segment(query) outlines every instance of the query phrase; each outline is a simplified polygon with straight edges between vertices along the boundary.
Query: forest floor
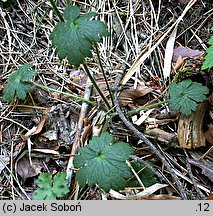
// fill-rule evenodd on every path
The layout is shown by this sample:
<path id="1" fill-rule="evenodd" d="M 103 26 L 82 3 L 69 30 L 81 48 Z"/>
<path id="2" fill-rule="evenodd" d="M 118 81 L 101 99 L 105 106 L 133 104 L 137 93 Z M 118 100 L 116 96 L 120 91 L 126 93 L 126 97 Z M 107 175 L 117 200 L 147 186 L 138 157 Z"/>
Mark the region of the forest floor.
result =
<path id="1" fill-rule="evenodd" d="M 106 193 L 97 186 L 79 188 L 75 178 L 75 172 L 72 176 L 69 195 L 66 199 L 98 200 L 137 199 L 211 199 L 213 175 L 213 125 L 213 106 L 211 94 L 208 102 L 200 105 L 197 111 L 187 118 L 171 111 L 168 103 L 160 103 L 169 98 L 168 87 L 175 77 L 179 81 L 189 78 L 206 86 L 212 91 L 212 72 L 201 70 L 204 53 L 208 46 L 207 42 L 213 33 L 210 30 L 213 25 L 213 5 L 210 0 L 160 0 L 129 1 L 121 0 L 95 1 L 91 0 L 79 1 L 74 1 L 84 12 L 95 11 L 99 14 L 98 18 L 106 23 L 110 36 L 104 37 L 99 45 L 100 55 L 112 93 L 117 92 L 119 103 L 111 99 L 97 60 L 97 53 L 94 49 L 93 58 L 88 59 L 88 67 L 93 73 L 95 79 L 111 106 L 116 105 L 108 114 L 104 108 L 104 103 L 98 93 L 93 89 L 90 95 L 84 95 L 91 86 L 83 67 L 75 67 L 68 64 L 67 60 L 60 61 L 49 38 L 54 26 L 59 21 L 49 1 L 43 0 L 21 0 L 11 1 L 4 2 L 0 0 L 0 199 L 32 199 L 34 193 L 37 188 L 36 180 L 40 172 L 48 172 L 54 174 L 67 171 L 74 156 L 77 148 L 87 145 L 93 136 L 99 136 L 102 131 L 107 131 L 118 141 L 124 141 L 133 147 L 134 152 L 130 159 L 131 163 L 138 161 L 144 165 L 148 161 L 152 164 L 154 177 L 150 173 L 141 175 L 141 168 L 132 167 L 139 181 L 121 191 Z M 16 99 L 9 104 L 4 98 L 4 89 L 10 74 L 25 64 L 33 64 L 33 70 L 37 72 L 35 82 L 56 90 L 88 98 L 97 105 L 82 106 L 82 101 L 74 99 L 66 95 L 46 90 L 33 86 L 25 101 Z M 55 1 L 62 13 L 66 7 L 66 1 Z M 142 107 L 145 109 L 127 116 L 127 113 Z M 119 73 L 123 76 L 119 81 Z"/>

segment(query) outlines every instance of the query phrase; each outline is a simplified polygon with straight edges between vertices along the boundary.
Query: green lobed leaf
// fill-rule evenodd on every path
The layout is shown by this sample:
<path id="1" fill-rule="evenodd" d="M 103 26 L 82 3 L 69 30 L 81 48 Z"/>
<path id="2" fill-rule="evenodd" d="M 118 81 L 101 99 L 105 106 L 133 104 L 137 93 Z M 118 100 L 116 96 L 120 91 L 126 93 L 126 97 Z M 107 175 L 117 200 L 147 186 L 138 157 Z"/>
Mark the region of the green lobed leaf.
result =
<path id="1" fill-rule="evenodd" d="M 27 82 L 35 76 L 36 72 L 32 71 L 34 70 L 28 70 L 33 66 L 30 64 L 25 64 L 16 71 L 12 73 L 9 77 L 7 85 L 4 88 L 4 96 L 7 101 L 11 102 L 13 99 L 15 95 L 16 95 L 18 99 L 24 100 L 26 98 L 26 94 L 30 91 L 30 87 L 31 85 Z"/>
<path id="2" fill-rule="evenodd" d="M 69 4 L 64 12 L 64 16 L 65 20 L 64 22 L 60 21 L 54 28 L 51 34 L 50 33 L 50 38 L 52 41 L 53 46 L 57 46 L 56 51 L 60 60 L 61 60 L 67 57 L 69 64 L 74 64 L 72 65 L 78 66 L 83 63 L 85 57 L 92 57 L 91 49 L 93 42 L 100 42 L 100 36 L 108 36 L 107 26 L 102 22 L 98 20 L 89 20 L 93 17 L 97 15 L 96 13 L 92 12 L 87 13 L 83 15 L 80 15 L 80 11 L 79 7 Z"/>
<path id="3" fill-rule="evenodd" d="M 208 44 L 211 46 L 206 50 L 206 54 L 205 59 L 204 61 L 201 69 L 204 70 L 210 68 L 212 68 L 213 66 L 213 35 L 212 35 L 208 42 Z M 213 32 L 213 27 L 211 29 Z"/>
<path id="4" fill-rule="evenodd" d="M 197 107 L 197 103 L 205 101 L 207 98 L 205 95 L 209 93 L 209 89 L 205 86 L 204 87 L 201 83 L 193 82 L 189 79 L 188 79 L 178 83 L 172 83 L 169 88 L 170 102 L 169 100 L 171 110 L 179 112 L 184 115 L 186 116 L 190 115 L 192 111 L 195 111 Z"/>
<path id="5" fill-rule="evenodd" d="M 66 172 L 61 172 L 63 173 L 58 173 L 58 174 L 54 176 L 54 180 L 53 183 L 54 181 L 53 188 L 53 193 L 57 195 L 57 197 L 64 197 L 69 191 L 69 189 L 67 185 L 66 174 Z"/>
<path id="6" fill-rule="evenodd" d="M 37 184 L 39 188 L 35 191 L 33 198 L 35 200 L 56 200 L 56 198 L 63 197 L 69 192 L 69 189 L 67 185 L 66 174 L 67 173 L 63 172 L 61 173 L 57 173 L 52 179 L 52 175 L 49 173 L 41 173 L 36 181 Z"/>
<path id="7" fill-rule="evenodd" d="M 133 149 L 128 144 L 123 142 L 113 143 L 113 137 L 107 132 L 103 132 L 100 137 L 93 137 L 88 145 L 78 150 L 79 155 L 75 156 L 74 161 L 74 166 L 80 169 L 76 173 L 76 177 L 80 186 L 83 187 L 87 185 L 90 186 L 97 184 L 105 191 L 108 192 L 110 189 L 119 190 L 123 189 L 127 184 L 127 179 L 131 177 L 132 175 L 131 171 L 125 161 L 129 159 L 129 155 L 133 153 Z"/>
<path id="8" fill-rule="evenodd" d="M 56 200 L 56 194 L 53 193 L 51 189 L 49 190 L 48 190 L 44 188 L 38 188 L 34 193 L 33 200 Z"/>

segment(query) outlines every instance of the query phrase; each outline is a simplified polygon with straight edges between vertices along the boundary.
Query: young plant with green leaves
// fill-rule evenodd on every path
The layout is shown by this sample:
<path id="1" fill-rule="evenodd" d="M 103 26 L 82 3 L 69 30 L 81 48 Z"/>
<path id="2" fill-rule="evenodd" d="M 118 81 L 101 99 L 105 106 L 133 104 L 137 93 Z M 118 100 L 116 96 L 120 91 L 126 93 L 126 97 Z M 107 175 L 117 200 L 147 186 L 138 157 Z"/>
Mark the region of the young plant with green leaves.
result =
<path id="1" fill-rule="evenodd" d="M 18 99 L 22 100 L 26 99 L 26 96 L 30 91 L 31 84 L 47 91 L 50 91 L 65 95 L 69 97 L 75 98 L 75 99 L 83 101 L 90 104 L 94 106 L 96 105 L 95 103 L 91 101 L 72 94 L 63 92 L 49 87 L 38 84 L 32 81 L 32 80 L 35 76 L 37 74 L 36 72 L 32 70 L 32 64 L 26 64 L 22 66 L 18 69 L 19 70 L 13 72 L 9 77 L 8 82 L 4 88 L 4 97 L 8 102 L 12 102 L 15 96 Z"/>
<path id="2" fill-rule="evenodd" d="M 80 66 L 82 64 L 86 72 L 97 91 L 104 101 L 108 109 L 110 109 L 110 105 L 100 89 L 97 84 L 95 80 L 88 69 L 86 61 L 86 57 L 92 57 L 92 53 L 91 50 L 94 44 L 98 52 L 97 46 L 97 42 L 100 42 L 100 36 L 109 36 L 106 25 L 102 22 L 98 20 L 90 20 L 98 14 L 94 12 L 89 12 L 84 14 L 80 14 L 80 8 L 75 5 L 68 4 L 64 12 L 63 16 L 60 15 L 58 11 L 57 11 L 60 21 L 54 28 L 50 36 L 51 41 L 52 39 L 52 44 L 56 47 L 56 51 L 60 60 L 67 58 L 70 65 Z M 111 93 L 104 71 L 102 70 L 106 83 L 108 87 L 109 93 Z M 98 54 L 98 56 L 101 68 L 103 69 L 100 59 Z M 53 3 L 54 8 L 58 8 L 54 5 Z"/>
<path id="3" fill-rule="evenodd" d="M 101 40 L 100 36 L 109 36 L 106 25 L 102 22 L 98 20 L 90 20 L 99 14 L 93 12 L 89 12 L 85 14 L 81 15 L 80 12 L 80 8 L 69 3 L 64 12 L 64 16 L 61 15 L 54 1 L 50 0 L 53 7 L 61 21 L 55 26 L 50 36 L 53 46 L 56 46 L 56 51 L 60 60 L 67 58 L 70 65 L 78 66 L 82 64 L 86 72 L 97 91 L 104 101 L 108 109 L 111 107 L 109 103 L 98 86 L 95 80 L 88 69 L 86 61 L 86 57 L 92 57 L 92 50 L 93 44 L 96 49 L 98 58 L 100 65 L 101 70 L 103 74 L 112 100 L 112 95 L 103 67 L 101 63 L 100 56 L 98 51 L 97 42 L 100 42 Z M 33 66 L 28 64 L 23 66 L 17 71 L 10 75 L 9 79 L 4 92 L 6 100 L 11 101 L 16 94 L 18 99 L 25 99 L 27 94 L 30 90 L 30 84 L 32 84 L 43 89 L 48 90 L 67 95 L 94 105 L 96 104 L 92 102 L 79 97 L 68 94 L 31 82 L 30 79 L 32 79 L 35 74 L 29 69 Z M 9 91 L 12 86 L 12 92 Z M 16 77 L 18 74 L 18 78 Z"/>
<path id="4" fill-rule="evenodd" d="M 55 200 L 58 198 L 64 198 L 69 192 L 69 187 L 67 186 L 66 173 L 64 172 L 60 172 L 62 173 L 57 173 L 54 177 L 49 173 L 41 173 L 36 181 L 37 184 L 39 188 L 35 190 L 33 198 L 35 200 Z"/>
<path id="5" fill-rule="evenodd" d="M 170 97 L 169 103 L 172 111 L 176 111 L 181 113 L 182 115 L 189 116 L 192 112 L 196 110 L 198 103 L 200 103 L 206 100 L 208 100 L 207 99 L 206 95 L 209 93 L 209 89 L 205 86 L 204 87 L 201 83 L 195 82 L 189 79 L 185 80 L 181 81 L 183 82 L 175 83 L 175 82 L 170 85 L 168 93 L 169 93 Z"/>
<path id="6" fill-rule="evenodd" d="M 129 155 L 133 154 L 133 149 L 127 143 L 123 142 L 114 143 L 114 139 L 108 132 L 104 132 L 98 137 L 93 137 L 88 145 L 78 150 L 78 154 L 74 158 L 74 166 L 79 169 L 76 173 L 76 177 L 80 186 L 83 187 L 87 185 L 91 186 L 96 184 L 105 191 L 107 192 L 111 189 L 118 190 L 124 189 L 127 184 L 127 180 L 132 177 L 132 173 L 126 162 L 129 158 Z"/>
<path id="7" fill-rule="evenodd" d="M 6 100 L 10 102 L 13 100 L 15 95 L 16 95 L 18 99 L 24 100 L 26 98 L 26 94 L 29 93 L 31 85 L 30 84 L 28 81 L 32 79 L 36 74 L 31 68 L 32 68 L 32 65 L 30 64 L 25 64 L 16 71 L 14 72 L 9 76 L 8 83 L 4 88 L 4 95 Z"/>

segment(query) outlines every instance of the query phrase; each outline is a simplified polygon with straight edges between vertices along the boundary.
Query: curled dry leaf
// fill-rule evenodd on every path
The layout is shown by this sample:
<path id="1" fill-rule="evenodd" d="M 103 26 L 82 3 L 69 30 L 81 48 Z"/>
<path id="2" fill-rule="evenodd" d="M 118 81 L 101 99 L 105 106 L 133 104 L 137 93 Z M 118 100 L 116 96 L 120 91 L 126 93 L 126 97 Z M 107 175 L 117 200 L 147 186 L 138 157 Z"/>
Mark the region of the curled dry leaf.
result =
<path id="1" fill-rule="evenodd" d="M 18 174 L 22 177 L 23 181 L 25 182 L 27 178 L 36 176 L 40 173 L 42 168 L 43 168 L 43 164 L 42 161 L 36 158 L 32 157 L 32 164 L 30 164 L 29 157 L 25 155 L 17 161 L 17 170 L 16 170 Z"/>
<path id="2" fill-rule="evenodd" d="M 119 101 L 121 106 L 127 106 L 129 104 L 133 103 L 133 101 L 148 94 L 149 92 L 150 94 L 153 90 L 152 88 L 145 86 L 139 86 L 135 89 L 125 89 L 120 93 L 119 97 Z"/>
<path id="3" fill-rule="evenodd" d="M 174 49 L 172 61 L 175 62 L 177 61 L 180 56 L 183 58 L 187 57 L 188 58 L 196 58 L 194 57 L 200 56 L 204 54 L 204 52 L 199 50 L 194 50 L 187 47 L 179 46 L 181 47 L 178 47 Z"/>
<path id="4" fill-rule="evenodd" d="M 213 200 L 213 194 L 210 194 L 207 199 L 209 200 Z"/>
<path id="5" fill-rule="evenodd" d="M 174 71 L 176 71 L 181 68 L 184 63 L 184 60 L 187 58 L 182 58 L 182 56 L 179 56 L 176 61 L 174 67 L 173 66 Z"/>

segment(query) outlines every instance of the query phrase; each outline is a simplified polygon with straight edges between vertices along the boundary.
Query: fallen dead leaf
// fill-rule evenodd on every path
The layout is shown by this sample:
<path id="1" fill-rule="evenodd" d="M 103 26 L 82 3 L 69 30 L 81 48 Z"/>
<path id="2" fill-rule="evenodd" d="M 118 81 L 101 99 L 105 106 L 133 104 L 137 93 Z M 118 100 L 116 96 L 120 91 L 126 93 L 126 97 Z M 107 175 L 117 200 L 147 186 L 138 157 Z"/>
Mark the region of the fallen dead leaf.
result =
<path id="1" fill-rule="evenodd" d="M 41 171 L 41 170 L 43 167 L 42 161 L 38 159 L 33 157 L 31 158 L 32 162 L 32 164 L 30 164 L 29 157 L 26 155 L 25 155 L 17 161 L 17 164 L 16 169 L 17 173 L 21 176 L 24 182 L 25 182 L 27 178 L 37 176 Z"/>
<path id="2" fill-rule="evenodd" d="M 47 119 L 47 115 L 44 115 L 42 118 L 42 119 L 39 123 L 36 129 L 32 135 L 39 134 L 42 130 L 45 123 Z"/>
<path id="3" fill-rule="evenodd" d="M 150 93 L 154 90 L 152 88 L 145 86 L 139 86 L 135 89 L 125 89 L 120 93 L 119 98 L 119 102 L 121 106 L 127 106 L 129 104 L 133 103 L 133 101 L 146 95 L 149 93 Z"/>
<path id="4" fill-rule="evenodd" d="M 178 47 L 174 49 L 172 61 L 175 62 L 176 62 L 179 57 L 181 56 L 183 58 L 185 57 L 190 58 L 194 58 L 198 56 L 200 56 L 204 54 L 204 52 L 199 50 L 194 50 L 187 47 L 179 46 L 181 47 Z"/>
<path id="5" fill-rule="evenodd" d="M 209 200 L 213 200 L 213 194 L 211 194 L 206 198 Z"/>
<path id="6" fill-rule="evenodd" d="M 183 56 L 179 56 L 176 61 L 174 67 L 173 66 L 174 71 L 176 71 L 182 67 L 184 63 L 184 61 L 186 58 L 181 57 Z"/>

